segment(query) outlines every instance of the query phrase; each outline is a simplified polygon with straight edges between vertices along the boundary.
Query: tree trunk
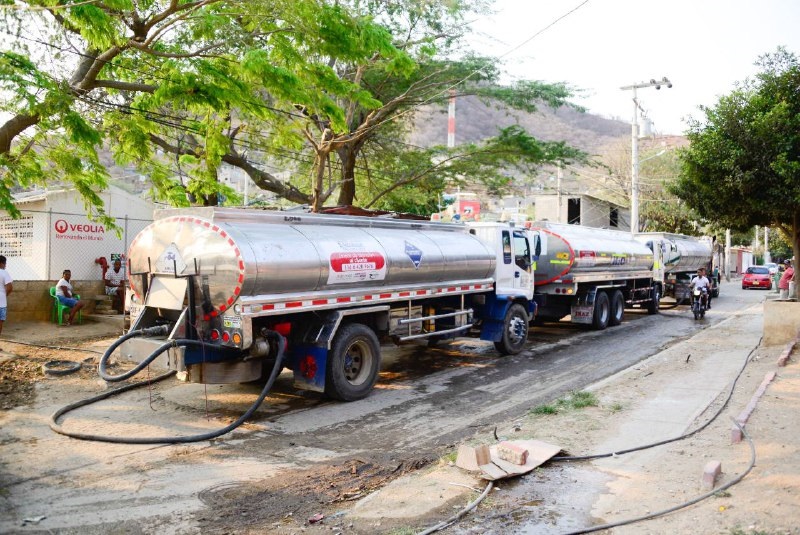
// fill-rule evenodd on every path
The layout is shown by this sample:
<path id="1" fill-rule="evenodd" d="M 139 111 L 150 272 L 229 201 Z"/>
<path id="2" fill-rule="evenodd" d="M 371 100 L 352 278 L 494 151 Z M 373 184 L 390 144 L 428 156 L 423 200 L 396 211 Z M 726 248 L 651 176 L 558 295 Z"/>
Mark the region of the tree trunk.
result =
<path id="1" fill-rule="evenodd" d="M 328 148 L 318 150 L 316 156 L 314 182 L 312 196 L 312 212 L 317 213 L 321 211 L 324 200 L 323 195 L 323 188 L 325 171 L 328 160 L 328 156 L 330 152 L 330 148 Z"/>
<path id="2" fill-rule="evenodd" d="M 355 178 L 355 166 L 357 155 L 355 147 L 347 145 L 336 151 L 339 157 L 341 168 L 341 181 L 338 201 L 337 205 L 353 205 L 356 193 Z"/>

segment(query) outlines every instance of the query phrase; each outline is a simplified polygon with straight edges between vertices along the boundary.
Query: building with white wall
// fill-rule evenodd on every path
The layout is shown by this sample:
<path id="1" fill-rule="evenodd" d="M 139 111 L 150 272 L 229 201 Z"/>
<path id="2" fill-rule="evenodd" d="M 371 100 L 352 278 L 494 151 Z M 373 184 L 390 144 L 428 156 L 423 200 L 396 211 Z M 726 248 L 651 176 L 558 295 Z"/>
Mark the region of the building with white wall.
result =
<path id="1" fill-rule="evenodd" d="M 74 280 L 89 280 L 102 278 L 102 267 L 94 261 L 103 256 L 111 264 L 112 255 L 116 256 L 125 254 L 130 243 L 139 231 L 152 222 L 156 205 L 152 202 L 112 186 L 101 194 L 106 213 L 115 218 L 118 230 L 107 228 L 102 224 L 90 220 L 86 213 L 83 200 L 76 190 L 59 190 L 22 193 L 14 196 L 14 204 L 22 213 L 21 218 L 13 219 L 5 210 L 0 210 L 0 253 L 8 258 L 8 269 L 15 280 L 58 280 L 64 269 L 71 269 Z"/>
<path id="2" fill-rule="evenodd" d="M 589 227 L 613 229 L 624 231 L 630 231 L 630 213 L 629 209 L 602 199 L 587 194 L 575 195 L 540 194 L 534 196 L 535 212 L 535 220 L 547 220 L 553 222 L 575 224 Z"/>

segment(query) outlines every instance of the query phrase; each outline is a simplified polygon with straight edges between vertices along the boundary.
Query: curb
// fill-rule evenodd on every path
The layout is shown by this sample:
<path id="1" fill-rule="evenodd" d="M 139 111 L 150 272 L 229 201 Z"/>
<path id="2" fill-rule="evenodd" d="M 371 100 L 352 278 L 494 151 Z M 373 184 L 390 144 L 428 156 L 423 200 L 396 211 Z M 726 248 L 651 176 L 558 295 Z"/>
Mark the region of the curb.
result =
<path id="1" fill-rule="evenodd" d="M 796 338 L 788 343 L 778 359 L 777 364 L 780 367 L 785 367 L 789 360 L 791 354 L 795 346 L 800 340 L 800 330 L 799 328 Z"/>

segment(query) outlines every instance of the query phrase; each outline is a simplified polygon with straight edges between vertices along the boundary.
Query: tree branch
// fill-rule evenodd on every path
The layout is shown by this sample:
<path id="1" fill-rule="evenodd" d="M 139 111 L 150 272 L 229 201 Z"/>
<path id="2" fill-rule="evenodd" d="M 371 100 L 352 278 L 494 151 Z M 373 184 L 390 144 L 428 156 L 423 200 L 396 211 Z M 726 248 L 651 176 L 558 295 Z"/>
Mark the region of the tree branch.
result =
<path id="1" fill-rule="evenodd" d="M 12 142 L 15 137 L 29 127 L 37 124 L 41 118 L 38 114 L 19 114 L 14 117 L 3 124 L 0 128 L 0 154 L 6 154 L 10 152 Z"/>
<path id="2" fill-rule="evenodd" d="M 159 86 L 142 83 L 127 82 L 112 80 L 96 80 L 93 85 L 94 88 L 107 88 L 125 91 L 153 93 Z"/>

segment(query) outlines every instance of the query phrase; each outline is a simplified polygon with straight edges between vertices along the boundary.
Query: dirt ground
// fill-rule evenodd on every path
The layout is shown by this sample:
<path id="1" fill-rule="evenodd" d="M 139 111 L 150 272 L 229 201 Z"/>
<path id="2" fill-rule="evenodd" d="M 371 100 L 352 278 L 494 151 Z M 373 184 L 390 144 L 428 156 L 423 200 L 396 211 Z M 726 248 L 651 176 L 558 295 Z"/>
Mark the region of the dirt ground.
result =
<path id="1" fill-rule="evenodd" d="M 493 442 L 495 433 L 501 438 L 533 438 L 561 446 L 566 455 L 613 451 L 663 438 L 662 431 L 679 427 L 691 430 L 703 424 L 726 403 L 727 390 L 705 403 L 702 410 L 673 422 L 666 413 L 661 423 L 647 413 L 649 403 L 660 393 L 691 377 L 715 375 L 713 355 L 747 356 L 746 365 L 720 416 L 701 432 L 682 440 L 632 454 L 584 462 L 548 463 L 526 476 L 503 482 L 471 513 L 443 533 L 562 533 L 638 517 L 685 503 L 705 492 L 700 485 L 703 468 L 711 459 L 723 463 L 717 488 L 747 472 L 751 453 L 747 442 L 731 445 L 731 417 L 742 412 L 768 372 L 777 371 L 746 425 L 756 450 L 756 464 L 742 481 L 710 498 L 664 516 L 610 530 L 616 534 L 800 534 L 800 424 L 800 366 L 796 352 L 786 368 L 775 366 L 782 347 L 758 347 L 759 308 L 676 344 L 639 365 L 591 387 L 597 405 L 577 409 L 562 407 L 552 415 L 533 410 L 510 420 L 489 423 L 477 429 L 471 443 Z M 453 466 L 455 443 L 435 458 L 397 458 L 384 451 L 321 463 L 310 462 L 307 470 L 292 469 L 292 479 L 280 477 L 281 471 L 260 473 L 255 451 L 253 464 L 228 468 L 253 471 L 250 484 L 209 484 L 198 496 L 206 507 L 198 512 L 172 515 L 171 533 L 384 533 L 399 535 L 417 532 L 448 517 L 476 498 L 486 482 Z M 113 338 L 107 324 L 62 328 L 33 324 L 4 331 L 0 355 L 0 424 L 10 409 L 42 402 L 48 407 L 65 392 L 95 392 L 100 388 L 93 362 Z M 164 463 L 184 463 L 184 473 L 199 472 L 195 477 L 206 478 L 203 464 L 225 466 L 224 451 L 213 453 L 207 444 L 161 447 L 158 460 L 141 465 L 143 471 L 158 471 Z M 152 523 L 108 522 L 101 531 L 82 530 L 79 518 L 73 527 L 59 533 L 163 533 L 163 527 Z M 61 377 L 45 376 L 41 365 L 54 359 L 83 363 L 79 372 Z M 215 443 L 236 442 L 246 434 L 261 432 L 253 423 Z M 141 395 L 156 406 L 167 403 L 156 389 Z M 2 466 L 21 461 L 7 452 L 0 456 L 0 474 L 7 471 Z M 52 346 L 47 348 L 15 344 L 5 337 Z M 212 429 L 231 420 L 219 415 L 206 424 Z M 131 455 L 131 449 L 111 449 L 108 458 Z M 271 399 L 272 404 L 311 403 L 303 400 Z M 92 468 L 77 471 L 69 477 L 91 477 Z M 37 532 L 35 522 L 21 527 L 19 533 Z M 16 471 L 37 478 L 35 467 Z M 8 493 L 0 478 L 0 503 Z M 21 440 L 36 441 L 36 432 Z M 80 346 L 94 352 L 65 349 Z M 742 337 L 747 329 L 757 334 Z"/>

